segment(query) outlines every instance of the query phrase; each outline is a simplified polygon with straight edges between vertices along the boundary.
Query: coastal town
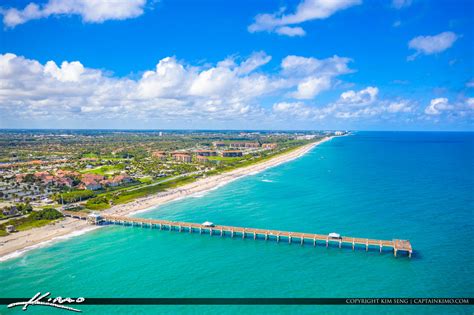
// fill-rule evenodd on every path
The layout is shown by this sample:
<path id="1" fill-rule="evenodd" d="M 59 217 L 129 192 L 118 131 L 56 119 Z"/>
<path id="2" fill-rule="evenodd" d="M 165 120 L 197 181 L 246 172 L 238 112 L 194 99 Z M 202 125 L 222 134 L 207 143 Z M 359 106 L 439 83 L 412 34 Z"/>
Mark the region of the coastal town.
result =
<path id="1" fill-rule="evenodd" d="M 184 132 L 168 131 L 138 132 L 88 131 L 43 131 L 25 131 L 5 132 L 0 135 L 1 148 L 0 157 L 0 237 L 19 231 L 45 225 L 61 216 L 61 210 L 89 212 L 101 211 L 193 182 L 197 180 L 261 162 L 332 135 L 342 135 L 346 132 L 227 132 Z M 49 220 L 42 218 L 41 222 L 29 219 L 35 212 L 53 214 Z"/>

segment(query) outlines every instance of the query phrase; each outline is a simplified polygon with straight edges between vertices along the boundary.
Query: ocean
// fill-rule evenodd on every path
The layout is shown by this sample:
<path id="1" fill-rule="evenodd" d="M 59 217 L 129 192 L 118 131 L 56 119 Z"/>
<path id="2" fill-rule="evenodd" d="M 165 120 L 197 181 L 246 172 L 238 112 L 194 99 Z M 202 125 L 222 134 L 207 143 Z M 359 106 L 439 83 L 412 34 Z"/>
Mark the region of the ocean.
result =
<path id="1" fill-rule="evenodd" d="M 411 259 L 401 254 L 396 259 L 391 251 L 385 251 L 345 248 L 292 244 L 281 242 L 213 236 L 117 226 L 108 226 L 46 247 L 33 250 L 20 257 L 0 263 L 0 297 L 31 297 L 37 292 L 51 292 L 53 296 L 122 297 L 474 297 L 474 252 L 471 242 L 474 238 L 474 133 L 439 132 L 356 132 L 350 136 L 335 138 L 315 148 L 303 157 L 232 182 L 218 189 L 167 204 L 135 216 L 194 222 L 211 221 L 218 224 L 326 234 L 334 232 L 349 236 L 383 239 L 410 239 L 415 251 Z M 271 313 L 298 314 L 328 313 L 335 314 L 473 314 L 474 308 L 469 306 L 89 306 L 77 306 L 86 314 L 141 314 L 146 313 L 183 314 L 267 314 Z M 64 311 L 36 306 L 28 309 L 27 313 L 38 314 L 66 313 Z M 22 313 L 19 308 L 8 310 L 2 306 L 0 314 Z"/>

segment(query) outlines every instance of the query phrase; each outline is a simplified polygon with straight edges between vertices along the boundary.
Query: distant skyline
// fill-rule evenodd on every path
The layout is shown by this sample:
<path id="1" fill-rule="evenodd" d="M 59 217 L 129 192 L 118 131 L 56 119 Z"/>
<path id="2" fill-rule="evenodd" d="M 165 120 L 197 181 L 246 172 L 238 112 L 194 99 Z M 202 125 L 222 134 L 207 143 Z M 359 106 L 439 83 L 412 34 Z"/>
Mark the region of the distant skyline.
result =
<path id="1" fill-rule="evenodd" d="M 2 1 L 0 8 L 2 27 L 0 34 L 0 128 L 107 129 L 226 129 L 249 130 L 316 130 L 320 129 L 441 131 L 445 130 L 474 131 L 474 1 L 388 0 L 384 1 L 342 0 L 217 1 L 151 0 L 110 1 L 74 0 Z"/>

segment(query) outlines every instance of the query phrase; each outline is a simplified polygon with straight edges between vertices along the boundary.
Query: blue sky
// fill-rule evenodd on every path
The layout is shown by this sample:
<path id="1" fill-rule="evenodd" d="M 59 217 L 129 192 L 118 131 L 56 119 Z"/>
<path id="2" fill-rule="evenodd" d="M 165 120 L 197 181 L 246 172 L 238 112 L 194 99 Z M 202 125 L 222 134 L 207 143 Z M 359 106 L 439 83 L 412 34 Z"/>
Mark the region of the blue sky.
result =
<path id="1" fill-rule="evenodd" d="M 133 0 L 127 1 L 57 0 L 3 1 L 0 9 L 3 24 L 0 35 L 0 128 L 134 128 L 157 129 L 177 128 L 232 129 L 350 129 L 373 130 L 470 130 L 474 129 L 473 1 L 433 1 L 411 0 L 366 1 L 362 0 L 234 1 Z"/>

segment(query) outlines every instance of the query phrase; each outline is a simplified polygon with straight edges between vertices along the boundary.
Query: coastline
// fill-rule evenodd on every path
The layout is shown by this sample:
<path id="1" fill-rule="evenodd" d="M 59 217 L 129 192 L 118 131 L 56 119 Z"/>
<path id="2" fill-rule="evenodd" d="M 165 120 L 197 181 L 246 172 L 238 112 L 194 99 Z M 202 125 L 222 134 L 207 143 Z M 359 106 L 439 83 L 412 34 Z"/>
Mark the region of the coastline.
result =
<path id="1" fill-rule="evenodd" d="M 335 136 L 330 136 L 316 142 L 305 145 L 289 152 L 249 166 L 235 169 L 231 171 L 203 178 L 191 183 L 146 197 L 140 198 L 128 203 L 114 206 L 109 209 L 103 211 L 101 213 L 125 216 L 132 215 L 153 210 L 169 202 L 204 193 L 221 187 L 233 181 L 246 176 L 256 174 L 265 170 L 296 159 L 304 155 L 315 147 L 332 139 Z M 37 248 L 46 246 L 56 240 L 66 239 L 75 236 L 80 235 L 100 227 L 93 227 L 84 221 L 69 218 L 65 218 L 64 220 L 42 227 L 11 234 L 0 239 L 0 262 L 18 257 L 30 250 Z"/>

